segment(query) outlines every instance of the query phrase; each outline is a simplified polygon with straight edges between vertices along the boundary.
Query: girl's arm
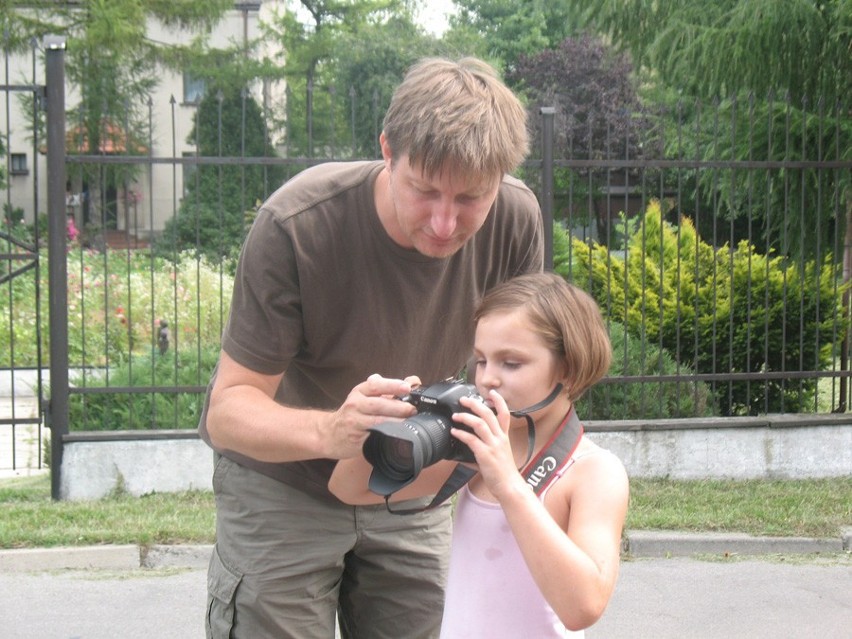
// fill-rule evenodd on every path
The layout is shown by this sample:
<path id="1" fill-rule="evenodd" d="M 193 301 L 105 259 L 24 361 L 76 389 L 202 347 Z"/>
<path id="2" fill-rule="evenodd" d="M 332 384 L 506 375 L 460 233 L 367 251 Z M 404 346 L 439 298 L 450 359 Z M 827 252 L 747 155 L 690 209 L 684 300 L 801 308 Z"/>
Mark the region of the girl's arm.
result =
<path id="1" fill-rule="evenodd" d="M 603 452 L 578 460 L 568 474 L 553 487 L 548 499 L 561 498 L 565 501 L 551 506 L 563 510 L 568 519 L 567 530 L 563 530 L 539 498 L 530 488 L 515 467 L 501 414 L 506 408 L 500 394 L 492 393 L 492 399 L 498 410 L 496 419 L 489 410 L 480 410 L 472 402 L 469 406 L 476 416 L 459 416 L 455 418 L 471 427 L 475 435 L 455 429 L 454 434 L 473 449 L 485 484 L 501 505 L 529 569 L 542 594 L 568 629 L 577 630 L 590 626 L 600 618 L 613 592 L 618 572 L 622 529 L 627 512 L 628 480 L 623 466 L 616 457 Z"/>
<path id="2" fill-rule="evenodd" d="M 360 454 L 356 457 L 338 461 L 330 479 L 328 486 L 331 493 L 345 503 L 353 505 L 367 505 L 384 503 L 384 497 L 371 492 L 368 487 L 368 480 L 374 467 Z M 390 501 L 395 502 L 436 494 L 456 466 L 457 462 L 441 461 L 422 470 L 415 480 L 391 496 Z"/>
<path id="3" fill-rule="evenodd" d="M 627 511 L 628 487 L 626 472 L 618 459 L 610 454 L 602 452 L 576 462 L 571 471 L 571 497 L 557 507 L 569 512 L 567 530 L 563 530 L 552 517 L 540 499 L 529 488 L 520 476 L 517 484 L 507 485 L 498 498 L 532 575 L 543 595 L 567 628 L 577 630 L 591 626 L 601 617 L 612 595 L 618 574 L 622 530 Z M 561 491 L 553 497 L 563 496 L 565 492 Z"/>

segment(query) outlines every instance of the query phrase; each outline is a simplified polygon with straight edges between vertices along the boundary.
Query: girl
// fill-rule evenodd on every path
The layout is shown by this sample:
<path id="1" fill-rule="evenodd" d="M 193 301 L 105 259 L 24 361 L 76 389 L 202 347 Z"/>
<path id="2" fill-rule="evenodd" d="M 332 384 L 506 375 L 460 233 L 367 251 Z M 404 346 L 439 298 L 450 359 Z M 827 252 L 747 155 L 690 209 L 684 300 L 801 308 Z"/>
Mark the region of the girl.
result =
<path id="1" fill-rule="evenodd" d="M 475 315 L 474 383 L 487 404 L 467 398 L 460 401 L 469 412 L 456 413 L 452 419 L 470 429 L 453 428 L 451 433 L 473 451 L 478 472 L 458 494 L 441 638 L 448 639 L 479 637 L 499 638 L 579 636 L 600 618 L 614 589 L 618 572 L 621 536 L 628 503 L 628 480 L 623 466 L 618 459 L 582 435 L 556 479 L 538 496 L 519 471 L 529 457 L 527 422 L 509 413 L 538 403 L 561 384 L 562 390 L 550 404 L 530 414 L 536 427 L 533 459 L 574 415 L 574 402 L 607 372 L 611 359 L 611 346 L 598 307 L 591 297 L 552 272 L 520 276 L 494 288 L 484 297 Z M 328 486 L 335 496 L 350 504 L 381 503 L 382 498 L 366 489 L 371 467 L 362 457 L 339 461 Z M 422 470 L 416 480 L 393 495 L 394 501 L 435 494 L 457 463 L 443 460 Z"/>

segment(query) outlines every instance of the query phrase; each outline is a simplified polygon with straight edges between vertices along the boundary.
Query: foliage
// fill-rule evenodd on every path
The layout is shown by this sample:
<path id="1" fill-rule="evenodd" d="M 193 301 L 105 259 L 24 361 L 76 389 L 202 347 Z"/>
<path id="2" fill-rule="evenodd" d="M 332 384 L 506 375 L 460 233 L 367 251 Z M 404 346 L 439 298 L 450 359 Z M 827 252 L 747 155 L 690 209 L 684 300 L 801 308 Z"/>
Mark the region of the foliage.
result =
<path id="1" fill-rule="evenodd" d="M 788 91 L 793 104 L 800 104 L 805 96 L 822 96 L 828 105 L 848 97 L 852 74 L 852 59 L 849 55 L 849 39 L 852 26 L 852 8 L 847 0 L 720 0 L 710 3 L 699 0 L 680 2 L 648 2 L 644 0 L 566 0 L 582 14 L 583 26 L 595 27 L 610 36 L 614 45 L 630 52 L 636 62 L 653 70 L 666 85 L 676 87 L 693 96 L 709 98 L 749 91 L 761 96 L 780 90 Z"/>
<path id="2" fill-rule="evenodd" d="M 652 128 L 654 121 L 646 114 L 632 76 L 632 65 L 626 56 L 618 54 L 598 38 L 586 35 L 567 38 L 553 48 L 531 54 L 521 54 L 515 66 L 507 75 L 507 82 L 523 92 L 528 102 L 529 120 L 535 139 L 540 139 L 543 119 L 540 115 L 542 107 L 553 107 L 554 154 L 557 158 L 597 160 L 604 159 L 635 159 L 658 152 L 653 141 L 656 133 Z M 594 214 L 593 201 L 601 195 L 606 186 L 639 182 L 635 169 L 606 170 L 591 168 L 580 169 L 557 167 L 554 171 L 554 190 L 560 218 L 575 218 L 574 223 L 582 221 L 589 225 Z M 535 185 L 540 177 L 540 171 L 531 171 L 530 182 Z M 653 179 L 654 170 L 644 172 L 643 179 Z M 604 231 L 601 227 L 597 232 L 601 237 Z"/>
<path id="3" fill-rule="evenodd" d="M 585 284 L 611 321 L 623 322 L 630 332 L 672 352 L 681 366 L 691 365 L 697 373 L 764 373 L 767 377 L 752 381 L 734 381 L 715 386 L 716 400 L 724 414 L 751 414 L 805 411 L 814 407 L 817 382 L 811 379 L 794 380 L 784 371 L 828 370 L 837 354 L 835 340 L 847 330 L 842 307 L 843 291 L 830 254 L 820 263 L 792 264 L 782 257 L 761 254 L 745 241 L 735 247 L 723 246 L 716 250 L 701 240 L 689 218 L 681 218 L 679 227 L 664 221 L 658 200 L 648 206 L 641 224 L 628 242 L 625 258 L 612 254 L 605 246 L 573 240 L 567 257 L 556 269 Z"/>
<path id="4" fill-rule="evenodd" d="M 338 46 L 335 79 L 337 87 L 338 98 L 348 95 L 352 102 L 337 100 L 349 105 L 350 113 L 340 110 L 340 120 L 351 127 L 351 131 L 340 131 L 336 137 L 340 140 L 351 140 L 350 145 L 342 144 L 344 148 L 349 147 L 353 156 L 366 158 L 379 157 L 378 139 L 382 126 L 382 118 L 393 92 L 409 66 L 422 57 L 444 53 L 434 39 L 421 33 L 408 19 L 392 18 L 385 23 L 365 25 L 358 33 L 342 35 Z"/>
<path id="5" fill-rule="evenodd" d="M 175 216 L 168 221 L 162 235 L 155 244 L 159 255 L 170 256 L 184 251 L 195 250 L 214 262 L 226 256 L 235 259 L 252 219 L 253 209 L 281 184 L 281 172 L 277 167 L 252 164 L 199 164 L 184 172 L 186 193 Z M 274 153 L 266 131 L 264 118 L 254 98 L 247 92 L 234 87 L 217 90 L 214 86 L 201 101 L 193 129 L 187 141 L 195 145 L 199 156 L 216 158 L 249 157 L 274 157 Z"/>
<path id="6" fill-rule="evenodd" d="M 398 0 L 360 0 L 356 2 L 332 2 L 320 0 L 301 0 L 301 5 L 311 22 L 304 22 L 296 11 L 286 8 L 278 13 L 264 25 L 264 39 L 277 45 L 281 53 L 271 62 L 278 65 L 288 87 L 287 114 L 286 119 L 288 155 L 314 157 L 316 148 L 324 147 L 334 150 L 336 140 L 351 139 L 346 126 L 347 118 L 334 112 L 335 97 L 338 92 L 348 92 L 349 86 L 341 86 L 336 71 L 336 64 L 347 57 L 349 53 L 342 44 L 369 37 L 383 37 L 383 30 L 375 30 L 390 18 L 411 24 L 411 11 L 405 2 Z"/>
<path id="7" fill-rule="evenodd" d="M 205 398 L 201 392 L 148 392 L 140 393 L 116 391 L 96 394 L 71 394 L 69 401 L 69 430 L 119 430 L 196 428 Z M 147 388 L 204 387 L 209 379 L 217 362 L 219 351 L 217 345 L 207 345 L 201 351 L 185 348 L 162 355 L 155 351 L 142 355 L 135 355 L 108 370 L 104 376 L 89 374 L 85 380 L 81 373 L 70 380 L 72 385 L 84 384 L 88 389 L 118 387 Z"/>
<path id="8" fill-rule="evenodd" d="M 645 376 L 670 376 L 677 375 L 688 377 L 694 372 L 690 367 L 679 364 L 665 348 L 632 334 L 618 321 L 606 319 L 613 351 L 613 361 L 605 381 L 588 390 L 578 402 L 578 407 L 584 419 L 607 420 L 640 419 L 655 419 L 708 416 L 713 414 L 713 396 L 707 385 L 701 382 L 647 381 L 629 381 L 622 378 Z M 553 238 L 554 270 L 585 290 L 594 284 L 583 278 L 583 271 L 571 269 L 573 244 L 564 228 L 556 223 Z"/>
<path id="9" fill-rule="evenodd" d="M 725 102 L 719 119 L 701 121 L 701 112 L 687 107 L 682 125 L 702 132 L 692 148 L 683 148 L 691 159 L 713 153 L 713 157 L 741 161 L 774 161 L 802 156 L 849 161 L 852 147 L 852 130 L 848 122 L 848 97 L 852 88 L 852 58 L 849 47 L 852 24 L 852 4 L 847 0 L 725 0 L 709 3 L 699 0 L 683 2 L 648 2 L 644 0 L 565 0 L 581 13 L 583 26 L 604 34 L 620 50 L 628 51 L 652 82 L 658 82 L 677 93 L 680 99 L 738 99 L 741 109 Z M 747 172 L 741 173 L 726 191 L 714 172 L 698 182 L 701 200 L 712 203 L 721 196 L 721 212 L 733 220 L 746 216 L 734 194 L 752 194 L 769 199 L 767 210 L 775 213 L 766 223 L 765 242 L 781 254 L 813 258 L 832 236 L 842 238 L 852 232 L 852 188 L 848 170 L 817 173 L 804 169 L 800 179 L 791 179 L 786 171 L 768 172 L 765 184 L 751 184 Z M 796 201 L 816 204 L 803 211 L 777 206 L 780 198 L 793 187 Z M 801 213 L 806 213 L 805 226 L 820 233 L 801 233 L 793 230 Z"/>
<path id="10" fill-rule="evenodd" d="M 5 189 L 7 185 L 6 165 L 4 164 L 0 165 L 0 189 Z M 0 155 L 6 156 L 6 152 L 4 140 L 4 136 L 0 136 Z"/>
<path id="11" fill-rule="evenodd" d="M 459 32 L 473 33 L 482 43 L 486 57 L 499 59 L 500 67 L 512 71 L 520 58 L 555 48 L 567 37 L 573 34 L 574 27 L 577 23 L 577 12 L 569 3 L 561 0 L 454 0 L 459 11 L 450 20 L 451 28 L 446 37 L 452 40 Z"/>
<path id="12" fill-rule="evenodd" d="M 852 124 L 840 105 L 801 103 L 797 105 L 786 99 L 731 98 L 715 103 L 712 111 L 706 110 L 699 101 L 685 101 L 676 96 L 662 109 L 661 128 L 665 128 L 666 157 L 675 160 L 694 160 L 710 163 L 726 163 L 708 170 L 684 171 L 681 175 L 686 189 L 692 191 L 693 217 L 700 211 L 711 212 L 718 229 L 728 225 L 734 238 L 750 240 L 778 253 L 796 258 L 819 255 L 826 247 L 840 257 L 844 225 L 843 201 L 852 193 L 852 175 L 849 171 L 807 166 L 782 167 L 780 163 L 852 161 Z M 751 170 L 741 163 L 763 161 L 779 164 L 762 170 Z M 702 232 L 709 234 L 706 222 L 710 216 L 696 222 Z"/>
<path id="13" fill-rule="evenodd" d="M 532 54 L 521 54 L 516 65 L 507 75 L 506 80 L 523 90 L 529 101 L 530 112 L 537 113 L 541 107 L 556 107 L 554 151 L 561 157 L 596 159 L 615 156 L 635 158 L 640 152 L 639 139 L 647 123 L 640 117 L 642 108 L 632 76 L 632 65 L 627 57 L 617 54 L 600 39 L 590 36 L 568 37 L 553 48 Z M 531 118 L 537 126 L 540 118 Z"/>

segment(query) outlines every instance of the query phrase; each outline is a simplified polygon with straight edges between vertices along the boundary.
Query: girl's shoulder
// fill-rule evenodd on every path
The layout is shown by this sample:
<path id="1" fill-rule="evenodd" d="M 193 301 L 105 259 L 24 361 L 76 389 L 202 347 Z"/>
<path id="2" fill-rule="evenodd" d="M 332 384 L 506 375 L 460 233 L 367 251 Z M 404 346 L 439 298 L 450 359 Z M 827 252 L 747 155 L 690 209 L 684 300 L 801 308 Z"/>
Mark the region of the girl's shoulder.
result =
<path id="1" fill-rule="evenodd" d="M 583 480 L 591 479 L 587 475 L 597 475 L 601 473 L 623 475 L 626 479 L 626 471 L 622 462 L 616 455 L 607 449 L 600 446 L 584 435 L 573 455 L 571 470 L 567 473 L 569 477 L 573 473 L 583 476 Z"/>
<path id="2" fill-rule="evenodd" d="M 552 486 L 547 495 L 548 508 L 560 504 L 569 511 L 572 503 L 577 500 L 591 497 L 596 499 L 611 497 L 618 499 L 619 494 L 627 495 L 628 481 L 626 470 L 622 462 L 615 454 L 591 441 L 588 437 L 584 436 L 572 456 L 572 460 L 561 476 Z"/>

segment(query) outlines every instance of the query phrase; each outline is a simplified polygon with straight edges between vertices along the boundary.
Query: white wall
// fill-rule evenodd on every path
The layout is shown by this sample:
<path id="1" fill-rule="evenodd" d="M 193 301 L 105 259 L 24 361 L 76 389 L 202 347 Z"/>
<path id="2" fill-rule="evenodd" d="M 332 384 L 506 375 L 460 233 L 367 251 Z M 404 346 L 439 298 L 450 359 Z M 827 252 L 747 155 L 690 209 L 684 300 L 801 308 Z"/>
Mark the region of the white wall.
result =
<path id="1" fill-rule="evenodd" d="M 838 419 L 822 425 L 797 425 L 799 416 L 781 416 L 770 418 L 714 420 L 713 426 L 700 427 L 699 422 L 682 420 L 675 424 L 649 422 L 643 426 L 629 423 L 620 426 L 589 424 L 589 437 L 618 456 L 624 463 L 631 478 L 667 477 L 673 479 L 779 479 L 826 478 L 852 475 L 852 424 L 848 415 L 837 415 Z M 211 489 L 213 453 L 202 441 L 185 432 L 179 434 L 183 439 L 135 439 L 132 432 L 102 434 L 115 439 L 108 441 L 70 441 L 64 448 L 61 482 L 61 497 L 70 500 L 102 498 L 118 488 L 134 495 L 195 489 Z"/>

